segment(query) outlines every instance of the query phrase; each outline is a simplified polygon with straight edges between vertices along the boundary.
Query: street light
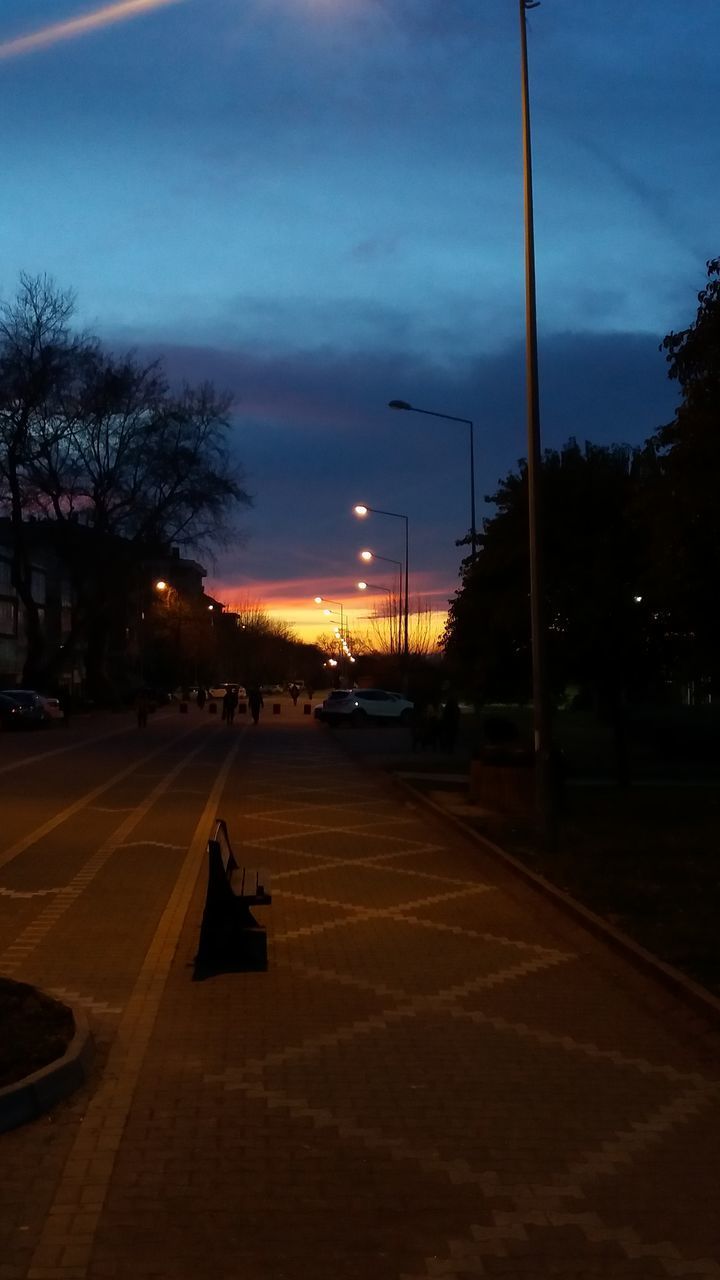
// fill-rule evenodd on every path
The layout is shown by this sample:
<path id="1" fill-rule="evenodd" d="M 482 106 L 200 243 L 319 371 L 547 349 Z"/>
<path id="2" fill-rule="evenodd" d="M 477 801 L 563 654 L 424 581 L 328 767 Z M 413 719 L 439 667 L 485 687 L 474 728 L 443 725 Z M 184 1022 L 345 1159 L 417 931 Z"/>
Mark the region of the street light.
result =
<path id="1" fill-rule="evenodd" d="M 368 549 L 364 549 L 359 554 L 360 558 L 367 563 L 368 563 L 375 559 L 390 563 L 394 565 L 402 572 L 402 562 L 376 553 Z"/>
<path id="2" fill-rule="evenodd" d="M 344 639 L 345 634 L 344 615 L 344 606 L 341 602 L 317 595 L 314 599 L 314 602 L 319 605 L 335 605 L 339 608 L 340 614 L 340 627 L 341 639 Z M 333 610 L 326 608 L 322 611 L 326 615 L 331 615 Z"/>
<path id="3" fill-rule="evenodd" d="M 475 561 L 477 550 L 475 490 L 474 437 L 474 425 L 472 420 L 444 413 L 418 408 L 404 400 L 391 400 L 388 405 L 390 409 L 411 411 L 425 415 L 461 423 L 469 426 L 470 452 L 470 469 L 471 535 L 472 561 Z"/>
<path id="4" fill-rule="evenodd" d="M 341 602 L 320 596 L 314 597 L 314 603 L 319 604 L 334 605 L 339 608 L 341 620 L 341 631 L 344 635 L 344 606 Z M 329 614 L 333 612 L 331 609 L 326 609 L 322 612 Z"/>
<path id="5" fill-rule="evenodd" d="M 398 624 L 397 652 L 400 653 L 402 646 L 402 563 L 388 557 L 380 555 L 368 549 L 364 549 L 359 553 L 360 557 L 364 562 L 369 563 L 374 559 L 381 560 L 386 563 L 390 563 L 397 567 L 399 579 L 398 590 L 398 612 L 397 610 Z"/>
<path id="6" fill-rule="evenodd" d="M 526 12 L 538 6 L 539 0 L 519 0 L 521 59 L 521 86 L 524 198 L 526 326 L 526 369 L 530 598 L 534 722 L 535 786 L 536 813 L 542 833 L 549 834 L 550 808 L 550 744 L 546 684 L 545 638 L 543 600 L 543 569 L 540 540 L 541 496 L 541 447 L 539 401 L 536 293 L 530 107 Z"/>
<path id="7" fill-rule="evenodd" d="M 409 603 L 409 525 L 408 515 L 370 507 L 365 504 L 356 504 L 353 508 L 353 512 L 362 519 L 370 513 L 379 514 L 390 517 L 402 519 L 405 523 L 405 578 L 404 601 L 404 654 L 407 674 L 407 665 L 409 653 L 408 633 Z"/>

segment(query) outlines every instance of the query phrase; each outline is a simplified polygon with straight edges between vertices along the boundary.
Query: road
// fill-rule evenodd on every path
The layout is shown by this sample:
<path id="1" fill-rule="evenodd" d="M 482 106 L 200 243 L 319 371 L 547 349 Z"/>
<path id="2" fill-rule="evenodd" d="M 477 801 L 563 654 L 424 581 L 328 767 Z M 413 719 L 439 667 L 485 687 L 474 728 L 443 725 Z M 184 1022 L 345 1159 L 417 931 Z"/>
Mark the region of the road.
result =
<path id="1" fill-rule="evenodd" d="M 144 732 L 110 715 L 0 745 L 4 821 L 0 857 L 0 971 L 51 990 L 85 1009 L 99 1050 L 91 1079 L 77 1094 L 38 1121 L 0 1137 L 0 1280 L 132 1280 L 141 1275 L 173 1280 L 422 1280 L 433 1276 L 580 1277 L 720 1277 L 720 1120 L 717 1033 L 467 840 L 397 795 L 389 782 L 344 750 L 340 739 L 282 699 L 279 717 L 268 706 L 257 729 L 243 720 L 230 729 L 206 713 L 159 711 Z M 273 905 L 265 910 L 271 958 L 267 974 L 225 974 L 194 983 L 192 966 L 204 896 L 204 844 L 216 814 L 226 818 L 243 861 L 272 869 Z"/>

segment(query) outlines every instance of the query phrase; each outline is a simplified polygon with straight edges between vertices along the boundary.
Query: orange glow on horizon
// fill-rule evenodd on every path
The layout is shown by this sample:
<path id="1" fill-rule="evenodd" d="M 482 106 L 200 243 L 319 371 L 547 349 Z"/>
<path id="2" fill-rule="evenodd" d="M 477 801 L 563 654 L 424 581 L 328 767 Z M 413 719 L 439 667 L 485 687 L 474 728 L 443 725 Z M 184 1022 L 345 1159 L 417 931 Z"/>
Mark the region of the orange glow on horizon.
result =
<path id="1" fill-rule="evenodd" d="M 367 616 L 387 598 L 383 592 L 369 590 L 360 594 L 353 580 L 346 592 L 339 591 L 336 578 L 326 584 L 316 579 L 287 580 L 255 582 L 241 585 L 218 581 L 206 583 L 205 588 L 208 593 L 222 602 L 228 610 L 259 609 L 273 621 L 287 624 L 301 642 L 314 643 L 320 635 L 332 633 L 339 620 L 339 609 L 336 617 L 328 617 L 322 612 L 327 600 L 319 605 L 313 601 L 316 594 L 342 600 L 346 626 L 352 635 L 363 636 L 372 628 Z M 438 633 L 443 629 L 450 591 L 444 586 L 438 588 L 433 584 L 424 590 L 420 586 L 418 593 L 424 601 L 431 602 Z M 411 614 L 410 627 L 412 632 L 413 623 Z"/>
<path id="2" fill-rule="evenodd" d="M 0 60 L 26 54 L 55 44 L 64 40 L 72 39 L 121 21 L 148 13 L 159 8 L 183 2 L 183 0 L 119 0 L 82 16 L 51 24 L 35 32 L 0 43 Z"/>

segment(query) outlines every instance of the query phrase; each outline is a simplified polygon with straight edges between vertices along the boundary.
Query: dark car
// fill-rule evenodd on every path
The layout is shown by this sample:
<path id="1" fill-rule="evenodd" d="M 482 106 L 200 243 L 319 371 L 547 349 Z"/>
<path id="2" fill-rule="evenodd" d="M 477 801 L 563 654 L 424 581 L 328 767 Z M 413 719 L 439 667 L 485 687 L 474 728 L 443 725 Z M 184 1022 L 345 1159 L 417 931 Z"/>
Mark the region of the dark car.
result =
<path id="1" fill-rule="evenodd" d="M 16 695 L 6 692 L 0 692 L 0 722 L 3 729 L 41 727 L 45 721 L 45 715 L 41 704 L 28 697 L 22 691 Z"/>

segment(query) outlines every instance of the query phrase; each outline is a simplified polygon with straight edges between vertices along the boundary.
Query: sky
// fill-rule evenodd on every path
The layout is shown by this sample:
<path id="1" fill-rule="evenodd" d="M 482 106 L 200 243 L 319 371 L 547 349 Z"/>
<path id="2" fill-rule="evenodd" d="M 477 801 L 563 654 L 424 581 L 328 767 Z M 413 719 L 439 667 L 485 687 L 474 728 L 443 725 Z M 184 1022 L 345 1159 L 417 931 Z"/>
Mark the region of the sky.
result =
<path id="1" fill-rule="evenodd" d="M 355 502 L 408 516 L 411 593 L 442 613 L 458 584 L 459 539 L 469 529 L 469 431 L 464 425 L 386 408 L 391 398 L 474 421 L 478 517 L 493 513 L 484 499 L 525 454 L 524 289 L 518 4 L 513 0 L 5 0 L 0 11 L 0 118 L 3 122 L 0 200 L 0 297 L 12 297 L 20 271 L 48 274 L 78 295 L 76 319 L 115 349 L 162 357 L 172 380 L 212 381 L 233 393 L 232 447 L 255 503 L 240 519 L 237 538 L 209 563 L 208 589 L 230 605 L 251 601 L 292 624 L 305 640 L 328 625 L 311 600 L 317 593 L 341 601 L 356 629 L 373 606 L 356 591 L 364 546 L 393 561 L 403 556 L 404 520 L 372 514 L 361 523 L 351 513 Z M 673 415 L 677 394 L 658 346 L 663 336 L 692 322 L 708 259 L 720 253 L 718 225 L 720 6 L 713 0 L 546 0 L 528 15 L 532 113 L 542 438 L 548 448 L 568 440 L 639 443 Z M 377 563 L 371 581 L 389 587 L 393 565 Z"/>

